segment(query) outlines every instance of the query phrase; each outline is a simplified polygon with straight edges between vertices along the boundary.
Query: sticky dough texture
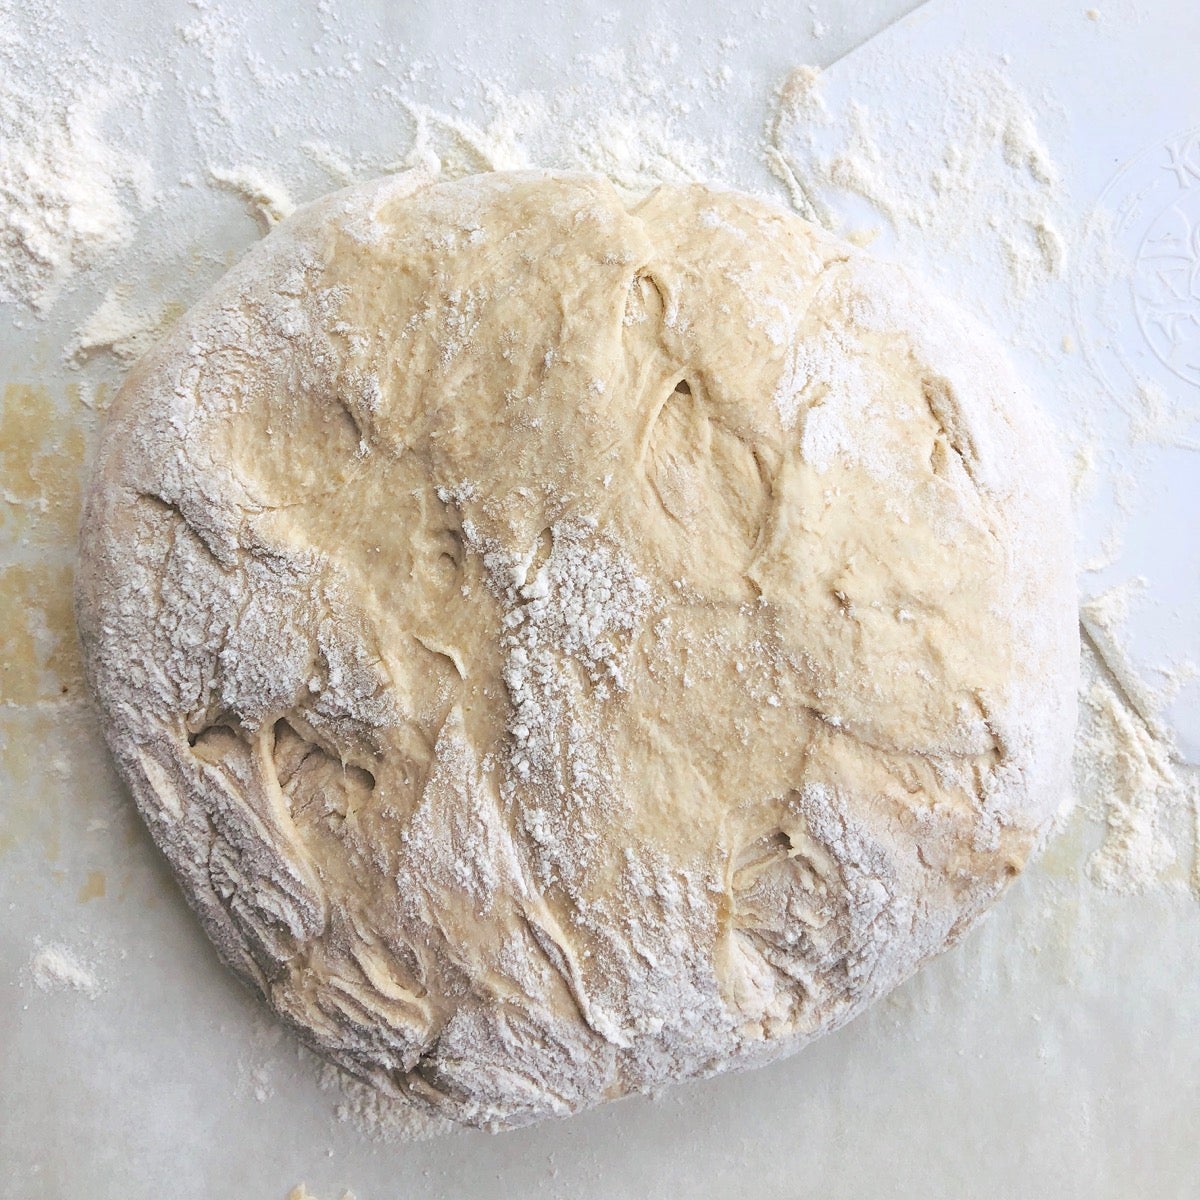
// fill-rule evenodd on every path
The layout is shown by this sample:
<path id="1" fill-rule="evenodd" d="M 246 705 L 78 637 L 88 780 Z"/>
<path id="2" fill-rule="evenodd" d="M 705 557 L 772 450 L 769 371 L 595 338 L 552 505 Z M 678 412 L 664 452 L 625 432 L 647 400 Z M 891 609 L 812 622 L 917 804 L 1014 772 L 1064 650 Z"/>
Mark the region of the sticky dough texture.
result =
<path id="1" fill-rule="evenodd" d="M 84 516 L 77 608 L 85 656 L 110 744 L 139 808 L 224 958 L 324 1055 L 382 1088 L 472 1125 L 514 1126 L 683 1078 L 766 1061 L 840 1025 L 962 934 L 1023 865 L 1066 796 L 1077 656 L 1066 485 L 1044 426 L 990 335 L 906 276 L 765 202 L 700 186 L 663 189 L 629 204 L 603 179 L 532 172 L 437 182 L 416 173 L 357 187 L 316 202 L 274 231 L 129 376 L 106 427 Z"/>

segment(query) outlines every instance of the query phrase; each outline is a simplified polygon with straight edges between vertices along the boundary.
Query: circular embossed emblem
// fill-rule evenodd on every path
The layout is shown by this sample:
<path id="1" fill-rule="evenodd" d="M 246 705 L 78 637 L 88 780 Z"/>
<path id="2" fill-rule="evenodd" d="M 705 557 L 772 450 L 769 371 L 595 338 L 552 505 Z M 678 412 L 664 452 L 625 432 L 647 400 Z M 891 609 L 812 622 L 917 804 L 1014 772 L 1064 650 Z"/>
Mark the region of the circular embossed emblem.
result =
<path id="1" fill-rule="evenodd" d="M 1149 148 L 1126 163 L 1105 187 L 1087 224 L 1075 279 L 1075 318 L 1081 346 L 1102 379 L 1120 395 L 1148 381 L 1178 396 L 1181 382 L 1200 388 L 1200 129 L 1192 129 Z"/>

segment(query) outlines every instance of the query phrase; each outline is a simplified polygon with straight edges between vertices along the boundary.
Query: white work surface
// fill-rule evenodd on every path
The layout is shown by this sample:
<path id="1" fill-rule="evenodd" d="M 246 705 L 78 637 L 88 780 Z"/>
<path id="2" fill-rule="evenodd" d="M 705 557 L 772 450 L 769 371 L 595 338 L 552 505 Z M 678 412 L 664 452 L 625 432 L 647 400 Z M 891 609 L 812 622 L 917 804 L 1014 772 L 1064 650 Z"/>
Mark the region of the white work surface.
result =
<path id="1" fill-rule="evenodd" d="M 241 5 L 30 0 L 0 7 L 30 46 L 75 47 L 98 62 L 160 64 L 159 89 L 136 98 L 122 136 L 152 163 L 157 196 L 126 245 L 80 275 L 44 317 L 1 305 L 0 514 L 0 1198 L 282 1200 L 301 1180 L 319 1200 L 427 1197 L 774 1197 L 1184 1198 L 1200 1193 L 1200 903 L 1186 885 L 1191 854 L 1136 895 L 1104 891 L 1084 869 L 1103 832 L 1093 813 L 1077 812 L 989 918 L 961 944 L 845 1029 L 772 1068 L 689 1085 L 502 1137 L 466 1131 L 419 1142 L 378 1142 L 335 1113 L 344 1097 L 319 1085 L 320 1068 L 221 967 L 128 802 L 84 701 L 67 630 L 74 491 L 98 424 L 92 411 L 121 376 L 110 355 L 65 367 L 63 349 L 114 284 L 155 308 L 187 306 L 258 234 L 241 201 L 208 185 L 208 169 L 255 164 L 304 200 L 333 184 L 297 146 L 315 139 L 383 166 L 412 142 L 402 111 L 372 88 L 421 59 L 428 65 L 395 89 L 478 124 L 488 112 L 471 72 L 561 95 L 581 73 L 577 55 L 616 48 L 662 67 L 676 132 L 719 144 L 732 182 L 784 196 L 760 160 L 773 89 L 800 63 L 824 64 L 831 123 L 856 98 L 904 123 L 904 96 L 936 86 L 930 55 L 964 51 L 1003 65 L 1047 119 L 1041 134 L 1063 172 L 1062 204 L 1080 218 L 1103 193 L 1113 197 L 1135 255 L 1171 203 L 1187 218 L 1200 215 L 1200 149 L 1185 147 L 1180 197 L 1157 192 L 1167 174 L 1154 155 L 1200 123 L 1195 61 L 1200 32 L 1194 1 L 1105 4 L 1093 21 L 1082 3 L 933 3 L 855 53 L 846 54 L 913 6 L 905 0 L 752 6 L 664 4 L 366 3 L 334 18 L 326 5 L 267 3 L 232 22 L 214 18 Z M 1145 308 L 1119 289 L 1109 304 L 1077 263 L 1031 296 L 1020 330 L 989 304 L 987 261 L 883 230 L 878 246 L 916 260 L 996 322 L 1071 442 L 1084 442 L 1071 407 L 1085 394 L 1095 410 L 1085 432 L 1100 442 L 1099 487 L 1080 517 L 1080 557 L 1096 554 L 1114 515 L 1105 493 L 1123 473 L 1143 479 L 1115 560 L 1080 581 L 1086 595 L 1138 574 L 1163 604 L 1132 615 L 1130 659 L 1137 672 L 1160 660 L 1162 631 L 1181 657 L 1198 658 L 1200 459 L 1185 443 L 1200 436 L 1196 419 L 1172 442 L 1120 462 L 1123 372 L 1152 376 L 1173 401 L 1198 413 L 1200 371 L 1136 329 Z M 264 63 L 295 68 L 289 101 L 274 108 L 228 84 L 248 45 Z M 93 970 L 99 989 L 39 988 L 29 964 L 45 946 L 64 946 Z M 1200 749 L 1198 692 L 1185 686 L 1162 716 L 1187 756 Z M 1195 246 L 1179 304 L 1192 350 L 1199 309 Z M 853 223 L 880 223 L 869 207 L 830 188 L 822 199 Z M 1055 358 L 1045 346 L 1070 334 L 1074 358 Z"/>

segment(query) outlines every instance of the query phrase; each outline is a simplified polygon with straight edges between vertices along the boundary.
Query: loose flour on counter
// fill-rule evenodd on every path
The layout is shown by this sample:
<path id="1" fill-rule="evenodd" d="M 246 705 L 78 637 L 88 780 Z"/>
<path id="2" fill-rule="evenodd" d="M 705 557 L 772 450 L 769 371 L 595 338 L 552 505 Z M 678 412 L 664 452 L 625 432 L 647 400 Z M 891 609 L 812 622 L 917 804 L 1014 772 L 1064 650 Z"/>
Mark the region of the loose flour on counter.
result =
<path id="1" fill-rule="evenodd" d="M 0 176 L 0 301 L 20 303 L 45 312 L 76 272 L 100 264 L 114 249 L 128 244 L 135 234 L 139 213 L 151 203 L 152 171 L 146 158 L 118 149 L 104 131 L 105 117 L 121 95 L 122 87 L 94 85 L 62 97 L 25 91 L 8 76 L 0 84 Z"/>
<path id="2" fill-rule="evenodd" d="M 42 992 L 69 991 L 79 992 L 91 999 L 99 995 L 103 985 L 92 964 L 67 945 L 59 943 L 52 943 L 40 947 L 31 957 L 28 967 L 29 979 Z"/>

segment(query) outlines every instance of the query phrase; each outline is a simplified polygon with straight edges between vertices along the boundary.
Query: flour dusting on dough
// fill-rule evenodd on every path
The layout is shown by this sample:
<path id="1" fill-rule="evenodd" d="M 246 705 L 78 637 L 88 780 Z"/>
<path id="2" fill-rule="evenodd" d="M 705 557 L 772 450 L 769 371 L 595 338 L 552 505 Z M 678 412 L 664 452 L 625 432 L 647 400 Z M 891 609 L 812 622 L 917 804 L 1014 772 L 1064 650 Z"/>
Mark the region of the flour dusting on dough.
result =
<path id="1" fill-rule="evenodd" d="M 514 1127 L 698 1074 L 769 1061 L 838 1026 L 961 934 L 1019 871 L 1066 795 L 1076 656 L 1064 478 L 1030 403 L 988 335 L 911 279 L 762 200 L 696 185 L 629 198 L 599 176 L 516 171 L 438 182 L 422 169 L 332 195 L 281 223 L 174 332 L 113 405 L 83 521 L 80 636 L 113 749 L 143 814 L 226 959 L 338 1067 L 435 1115 L 486 1128 Z"/>

